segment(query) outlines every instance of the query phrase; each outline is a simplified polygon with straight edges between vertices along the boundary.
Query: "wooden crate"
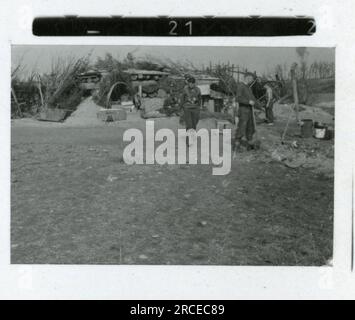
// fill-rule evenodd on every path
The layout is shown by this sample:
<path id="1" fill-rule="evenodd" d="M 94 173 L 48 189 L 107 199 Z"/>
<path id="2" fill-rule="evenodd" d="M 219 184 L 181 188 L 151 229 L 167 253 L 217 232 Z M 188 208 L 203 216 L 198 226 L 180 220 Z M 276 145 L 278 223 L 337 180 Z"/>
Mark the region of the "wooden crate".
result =
<path id="1" fill-rule="evenodd" d="M 68 110 L 60 109 L 48 109 L 40 113 L 39 118 L 39 120 L 43 121 L 47 121 L 60 122 L 64 120 L 68 113 Z"/>
<path id="2" fill-rule="evenodd" d="M 233 129 L 233 124 L 230 122 L 226 120 L 216 120 L 216 128 L 220 130 L 220 131 L 224 129 Z"/>
<path id="3" fill-rule="evenodd" d="M 105 110 L 100 110 L 97 114 L 98 119 L 99 119 L 106 122 L 111 121 L 117 121 L 126 120 L 127 118 L 127 112 L 123 109 L 109 109 Z"/>

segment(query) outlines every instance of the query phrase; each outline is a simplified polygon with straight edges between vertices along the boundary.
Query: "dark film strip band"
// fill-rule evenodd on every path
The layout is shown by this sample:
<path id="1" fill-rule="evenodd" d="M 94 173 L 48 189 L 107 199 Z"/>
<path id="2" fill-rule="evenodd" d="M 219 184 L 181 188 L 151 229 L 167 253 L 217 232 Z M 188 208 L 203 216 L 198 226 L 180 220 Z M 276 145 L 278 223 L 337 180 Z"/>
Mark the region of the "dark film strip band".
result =
<path id="1" fill-rule="evenodd" d="M 39 17 L 33 20 L 33 34 L 37 36 L 150 36 L 177 37 L 181 36 L 186 37 L 197 36 L 195 37 L 242 36 L 255 37 L 258 36 L 270 37 L 277 36 L 312 36 L 316 31 L 316 24 L 314 18 L 310 17 L 223 17 L 144 17 L 140 18 L 122 17 L 73 17 Z"/>

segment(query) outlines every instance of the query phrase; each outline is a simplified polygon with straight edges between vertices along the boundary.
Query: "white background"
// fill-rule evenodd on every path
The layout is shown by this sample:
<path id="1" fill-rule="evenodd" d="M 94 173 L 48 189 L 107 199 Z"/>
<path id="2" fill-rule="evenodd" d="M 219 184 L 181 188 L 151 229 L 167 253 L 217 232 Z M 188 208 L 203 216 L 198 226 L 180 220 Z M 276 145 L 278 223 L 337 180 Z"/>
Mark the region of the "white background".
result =
<path id="1" fill-rule="evenodd" d="M 0 298 L 95 299 L 163 299 L 195 298 L 203 299 L 280 298 L 284 299 L 305 298 L 355 298 L 355 279 L 351 272 L 351 236 L 352 162 L 354 133 L 355 77 L 354 73 L 355 59 L 355 17 L 355 2 L 350 0 L 342 1 L 317 0 L 309 1 L 230 1 L 224 0 L 214 1 L 168 0 L 132 1 L 82 0 L 38 1 L 3 0 L 1 4 L 0 23 L 0 64 L 1 68 L 0 87 L 0 231 Z M 335 218 L 334 267 L 235 267 L 183 266 L 114 266 L 10 265 L 10 96 L 11 44 L 76 44 L 189 45 L 246 46 L 309 46 L 336 47 L 336 121 Z M 59 16 L 66 14 L 97 16 L 119 15 L 136 16 L 172 15 L 177 16 L 198 16 L 202 15 L 235 16 L 257 15 L 280 16 L 306 15 L 316 17 L 317 31 L 313 37 L 239 38 L 136 38 L 100 37 L 80 38 L 76 37 L 58 38 L 34 37 L 31 32 L 32 18 L 40 16 Z"/>

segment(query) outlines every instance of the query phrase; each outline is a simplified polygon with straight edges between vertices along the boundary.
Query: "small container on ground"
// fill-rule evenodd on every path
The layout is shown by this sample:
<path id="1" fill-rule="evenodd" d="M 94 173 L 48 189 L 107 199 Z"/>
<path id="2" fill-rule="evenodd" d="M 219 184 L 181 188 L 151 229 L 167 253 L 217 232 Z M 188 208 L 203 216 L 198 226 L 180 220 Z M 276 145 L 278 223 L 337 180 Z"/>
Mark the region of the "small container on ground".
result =
<path id="1" fill-rule="evenodd" d="M 309 138 L 313 136 L 313 120 L 311 119 L 302 119 L 301 122 L 301 136 L 304 138 Z"/>

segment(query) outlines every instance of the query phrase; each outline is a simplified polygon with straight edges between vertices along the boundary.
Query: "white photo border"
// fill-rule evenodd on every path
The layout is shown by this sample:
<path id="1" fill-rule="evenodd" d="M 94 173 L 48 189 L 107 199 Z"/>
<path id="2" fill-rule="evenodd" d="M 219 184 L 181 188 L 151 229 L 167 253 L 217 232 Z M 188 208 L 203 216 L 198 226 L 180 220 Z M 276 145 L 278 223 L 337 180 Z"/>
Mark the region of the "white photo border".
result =
<path id="1" fill-rule="evenodd" d="M 82 0 L 72 1 L 66 0 L 40 1 L 4 0 L 0 17 L 0 58 L 2 69 L 0 81 L 0 141 L 1 145 L 0 176 L 0 298 L 15 299 L 280 299 L 322 299 L 355 297 L 355 279 L 352 272 L 352 179 L 354 130 L 355 72 L 355 43 L 354 39 L 355 21 L 352 15 L 355 10 L 355 2 L 348 0 L 339 2 L 329 0 L 287 1 L 272 0 L 266 1 L 238 1 L 218 0 L 191 1 L 185 0 L 175 1 L 169 0 L 149 2 L 149 7 L 146 1 L 88 1 Z M 151 45 L 206 46 L 307 47 L 336 47 L 335 170 L 335 202 L 333 267 L 266 267 L 236 266 L 134 266 L 120 265 L 116 266 L 78 265 L 10 265 L 10 254 L 10 115 L 11 45 L 18 44 L 47 45 Z M 72 14 L 84 16 L 107 16 L 111 15 L 144 16 L 170 15 L 177 16 L 243 16 L 252 15 L 275 16 L 291 16 L 298 15 L 315 17 L 318 31 L 312 36 L 280 37 L 255 37 L 251 38 L 235 37 L 196 38 L 164 37 L 36 37 L 31 34 L 32 19 L 41 16 L 59 16 Z"/>

